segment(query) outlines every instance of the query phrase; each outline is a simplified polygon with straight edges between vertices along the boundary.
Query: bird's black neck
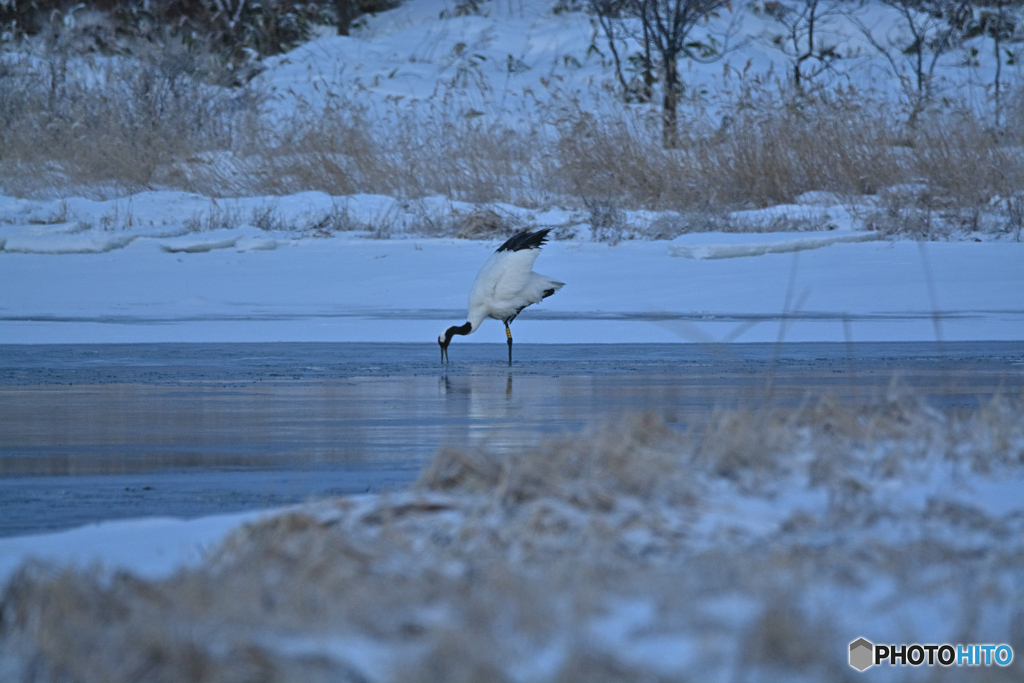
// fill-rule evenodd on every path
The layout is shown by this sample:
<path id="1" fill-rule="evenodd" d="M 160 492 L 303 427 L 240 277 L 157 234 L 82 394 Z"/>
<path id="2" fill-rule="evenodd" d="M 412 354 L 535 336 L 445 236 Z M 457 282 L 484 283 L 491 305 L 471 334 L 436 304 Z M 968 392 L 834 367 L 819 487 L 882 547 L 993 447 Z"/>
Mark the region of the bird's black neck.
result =
<path id="1" fill-rule="evenodd" d="M 445 333 L 445 339 L 447 345 L 455 334 L 464 335 L 468 335 L 472 330 L 471 322 L 467 322 L 461 326 L 453 326 L 447 329 Z"/>

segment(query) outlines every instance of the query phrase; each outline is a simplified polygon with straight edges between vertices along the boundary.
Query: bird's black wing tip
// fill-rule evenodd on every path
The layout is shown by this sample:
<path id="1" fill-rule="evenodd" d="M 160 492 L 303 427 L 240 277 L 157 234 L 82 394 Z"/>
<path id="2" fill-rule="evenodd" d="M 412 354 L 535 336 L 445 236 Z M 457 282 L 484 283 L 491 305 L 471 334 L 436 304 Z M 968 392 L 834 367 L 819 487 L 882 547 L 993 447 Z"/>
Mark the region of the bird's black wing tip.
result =
<path id="1" fill-rule="evenodd" d="M 552 228 L 544 228 L 533 232 L 522 231 L 512 236 L 496 250 L 498 252 L 509 251 L 513 252 L 528 249 L 540 248 L 545 242 L 548 234 Z"/>

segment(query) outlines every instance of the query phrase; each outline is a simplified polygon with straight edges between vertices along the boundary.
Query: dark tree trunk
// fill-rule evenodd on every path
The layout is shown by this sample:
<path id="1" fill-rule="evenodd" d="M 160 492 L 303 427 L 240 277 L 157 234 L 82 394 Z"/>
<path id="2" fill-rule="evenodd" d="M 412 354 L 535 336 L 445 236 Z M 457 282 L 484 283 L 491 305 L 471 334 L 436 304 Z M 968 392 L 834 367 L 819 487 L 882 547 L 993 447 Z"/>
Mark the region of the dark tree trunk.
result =
<path id="1" fill-rule="evenodd" d="M 349 36 L 351 24 L 354 18 L 355 12 L 355 8 L 352 0 L 334 0 L 337 17 L 337 34 L 340 36 Z"/>
<path id="2" fill-rule="evenodd" d="M 1007 23 L 1004 14 L 1004 2 L 1001 0 L 998 3 L 999 14 L 998 15 L 998 22 L 993 33 L 994 49 L 996 60 L 996 68 L 994 80 L 994 105 L 995 127 L 998 131 L 1001 121 L 1001 74 L 1002 68 L 1001 43 L 1002 33 Z"/>
<path id="3" fill-rule="evenodd" d="M 653 96 L 656 79 L 655 72 L 651 55 L 651 41 L 649 33 L 649 28 L 646 21 L 642 24 L 643 32 L 644 56 L 644 72 L 643 76 L 644 84 L 644 101 L 650 101 Z"/>
<path id="4" fill-rule="evenodd" d="M 668 149 L 678 148 L 678 133 L 677 110 L 679 91 L 679 77 L 675 53 L 666 54 L 664 69 L 665 77 L 663 92 L 663 148 Z"/>

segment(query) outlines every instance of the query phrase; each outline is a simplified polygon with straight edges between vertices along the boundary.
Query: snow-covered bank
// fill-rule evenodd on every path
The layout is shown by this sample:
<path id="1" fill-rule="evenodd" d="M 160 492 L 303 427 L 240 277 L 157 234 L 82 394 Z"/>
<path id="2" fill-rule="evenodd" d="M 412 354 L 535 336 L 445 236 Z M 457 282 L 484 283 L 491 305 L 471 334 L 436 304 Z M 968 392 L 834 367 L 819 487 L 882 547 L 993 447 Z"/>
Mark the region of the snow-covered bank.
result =
<path id="1" fill-rule="evenodd" d="M 214 230 L 190 231 L 183 225 L 191 218 L 209 221 L 210 200 L 177 192 L 140 196 L 105 230 L 101 219 L 113 212 L 113 203 L 70 202 L 60 210 L 76 213 L 74 223 L 49 213 L 64 204 L 7 200 L 7 224 L 0 229 L 0 340 L 10 343 L 225 341 L 430 341 L 442 326 L 464 318 L 466 296 L 476 272 L 499 241 L 398 236 L 377 240 L 369 230 L 318 234 L 301 228 L 320 222 L 339 202 L 320 193 L 283 198 L 274 205 L 278 229 L 258 229 L 247 219 L 269 199 L 223 200 L 216 205 L 223 215 L 245 216 Z M 1024 339 L 1024 244 L 1010 241 L 890 242 L 846 225 L 834 230 L 779 233 L 690 233 L 669 242 L 636 240 L 610 245 L 589 240 L 589 228 L 567 211 L 521 212 L 524 226 L 549 225 L 574 236 L 547 244 L 536 269 L 568 283 L 558 295 L 525 312 L 517 323 L 520 340 L 535 342 L 809 341 L 968 340 Z M 364 227 L 384 213 L 407 221 L 388 198 L 356 198 L 344 205 L 347 215 Z M 646 217 L 640 211 L 630 219 L 641 223 Z"/>

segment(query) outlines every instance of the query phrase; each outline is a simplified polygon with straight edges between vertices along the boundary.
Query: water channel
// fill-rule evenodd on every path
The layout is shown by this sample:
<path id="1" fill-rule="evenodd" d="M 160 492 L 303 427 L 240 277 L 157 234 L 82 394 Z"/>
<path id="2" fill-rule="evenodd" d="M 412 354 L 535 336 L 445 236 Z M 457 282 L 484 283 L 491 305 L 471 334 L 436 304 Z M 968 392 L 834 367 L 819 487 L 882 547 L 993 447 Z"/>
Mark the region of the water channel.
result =
<path id="1" fill-rule="evenodd" d="M 543 437 L 649 410 L 680 426 L 718 408 L 793 404 L 824 392 L 849 401 L 872 400 L 888 392 L 911 392 L 939 406 L 974 406 L 998 393 L 1024 392 L 1024 342 L 971 343 L 516 345 L 514 366 L 509 369 L 504 344 L 452 344 L 450 365 L 441 365 L 436 344 L 236 344 L 0 345 L 0 536 L 42 532 L 113 518 L 164 515 L 185 517 L 286 504 L 318 496 L 407 487 L 438 447 L 487 448 L 500 452 L 532 447 Z"/>

